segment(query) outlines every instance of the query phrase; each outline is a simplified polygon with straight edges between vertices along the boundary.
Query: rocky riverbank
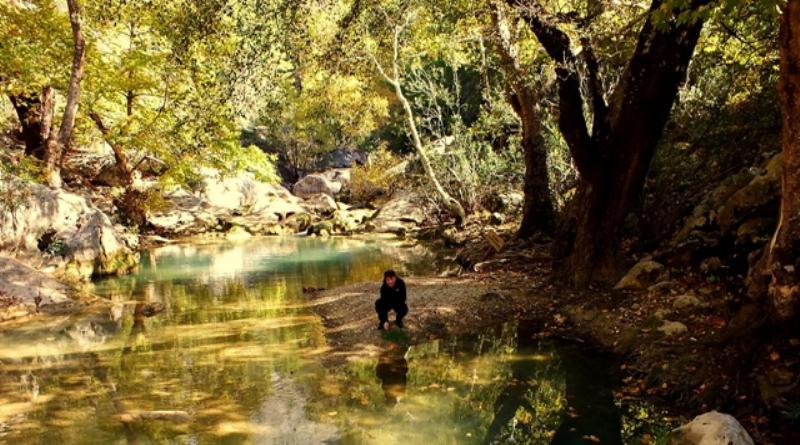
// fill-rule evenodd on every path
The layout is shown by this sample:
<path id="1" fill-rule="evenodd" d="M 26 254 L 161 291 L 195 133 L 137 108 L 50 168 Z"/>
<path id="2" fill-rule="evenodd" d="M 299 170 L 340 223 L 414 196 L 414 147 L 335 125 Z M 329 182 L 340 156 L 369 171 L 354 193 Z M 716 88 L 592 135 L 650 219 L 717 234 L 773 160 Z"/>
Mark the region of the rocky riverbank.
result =
<path id="1" fill-rule="evenodd" d="M 307 175 L 291 187 L 293 192 L 279 184 L 263 182 L 247 171 L 226 175 L 211 169 L 200 170 L 200 180 L 190 187 L 174 187 L 162 190 L 156 179 L 138 176 L 134 185 L 143 195 L 153 197 L 143 226 L 131 228 L 114 203 L 119 190 L 108 169 L 98 168 L 92 187 L 55 189 L 8 175 L 0 177 L 0 256 L 11 259 L 51 279 L 74 284 L 105 275 L 123 274 L 137 266 L 139 250 L 148 246 L 190 237 L 223 237 L 235 239 L 264 235 L 348 236 L 361 233 L 379 233 L 406 236 L 430 218 L 423 198 L 418 194 L 400 191 L 380 201 L 357 208 L 345 203 L 351 171 L 344 167 Z M 13 293 L 6 292 L 0 308 L 5 310 L 4 319 L 32 315 L 35 311 L 31 303 L 37 296 L 32 289 L 27 295 L 21 287 Z M 0 289 L 13 288 L 16 284 L 0 276 Z"/>
<path id="2" fill-rule="evenodd" d="M 415 343 L 477 332 L 513 320 L 535 326 L 536 338 L 553 337 L 586 344 L 591 348 L 608 351 L 619 356 L 624 383 L 616 396 L 617 402 L 632 410 L 646 409 L 647 416 L 638 427 L 638 444 L 664 443 L 655 440 L 666 440 L 671 444 L 727 444 L 746 445 L 754 443 L 794 443 L 794 433 L 781 426 L 765 424 L 767 418 L 759 416 L 761 402 L 754 376 L 750 372 L 739 375 L 748 341 L 731 340 L 732 346 L 723 350 L 715 346 L 720 336 L 733 339 L 740 325 L 709 327 L 708 315 L 720 307 L 711 303 L 683 304 L 688 299 L 673 296 L 655 299 L 646 291 L 617 290 L 573 293 L 560 288 L 548 279 L 549 259 L 542 245 L 511 244 L 506 251 L 506 258 L 518 257 L 529 261 L 505 261 L 503 269 L 485 273 L 470 272 L 456 278 L 412 277 L 407 278 L 409 314 L 402 332 L 395 327 L 387 334 L 377 330 L 373 305 L 378 289 L 377 283 L 365 283 L 316 292 L 311 295 L 309 304 L 322 318 L 330 350 L 325 352 L 328 365 L 335 366 L 345 361 L 380 354 L 388 340 Z M 678 428 L 683 422 L 687 425 L 667 436 L 663 427 Z M 709 412 L 716 409 L 736 416 Z"/>

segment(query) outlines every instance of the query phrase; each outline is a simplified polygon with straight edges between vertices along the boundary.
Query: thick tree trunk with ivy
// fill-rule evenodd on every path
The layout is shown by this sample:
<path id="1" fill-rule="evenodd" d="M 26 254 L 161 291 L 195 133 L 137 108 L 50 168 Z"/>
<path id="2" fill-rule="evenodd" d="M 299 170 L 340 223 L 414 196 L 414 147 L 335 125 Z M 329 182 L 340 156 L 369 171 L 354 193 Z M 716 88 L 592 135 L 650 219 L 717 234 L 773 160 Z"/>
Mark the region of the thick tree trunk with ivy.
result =
<path id="1" fill-rule="evenodd" d="M 657 29 L 652 15 L 648 16 L 639 34 L 637 45 L 608 103 L 604 99 L 598 74 L 598 65 L 589 42 L 584 40 L 580 54 L 573 53 L 570 38 L 536 1 L 520 10 L 537 38 L 557 65 L 559 93 L 559 128 L 568 145 L 581 178 L 577 193 L 560 228 L 554 250 L 557 266 L 574 286 L 583 287 L 592 282 L 614 283 L 624 271 L 621 241 L 626 220 L 638 202 L 653 155 L 697 42 L 702 25 L 701 21 L 692 21 L 664 23 L 662 29 Z M 696 0 L 687 5 L 691 13 L 709 0 Z M 585 117 L 585 109 L 591 110 L 593 121 L 590 130 Z M 652 0 L 650 12 L 661 8 L 662 0 Z M 588 91 L 582 92 L 581 83 Z"/>
<path id="2" fill-rule="evenodd" d="M 60 127 L 57 136 L 51 133 L 45 148 L 44 157 L 47 179 L 50 186 L 55 187 L 61 187 L 62 183 L 61 174 L 62 160 L 71 138 L 80 98 L 80 83 L 83 76 L 85 61 L 85 41 L 82 30 L 80 14 L 80 6 L 77 0 L 67 0 L 69 15 L 73 37 L 73 59 L 65 109 Z"/>
<path id="3" fill-rule="evenodd" d="M 768 270 L 770 275 L 769 294 L 776 317 L 779 321 L 789 321 L 798 316 L 800 307 L 800 0 L 789 0 L 782 13 L 780 35 L 780 81 L 779 92 L 782 111 L 783 156 L 782 196 L 778 227 L 770 244 L 768 254 Z"/>
<path id="4" fill-rule="evenodd" d="M 46 144 L 50 135 L 54 108 L 53 89 L 49 86 L 43 87 L 42 94 L 22 94 L 9 96 L 20 123 L 22 137 L 25 144 L 25 154 L 43 160 Z"/>

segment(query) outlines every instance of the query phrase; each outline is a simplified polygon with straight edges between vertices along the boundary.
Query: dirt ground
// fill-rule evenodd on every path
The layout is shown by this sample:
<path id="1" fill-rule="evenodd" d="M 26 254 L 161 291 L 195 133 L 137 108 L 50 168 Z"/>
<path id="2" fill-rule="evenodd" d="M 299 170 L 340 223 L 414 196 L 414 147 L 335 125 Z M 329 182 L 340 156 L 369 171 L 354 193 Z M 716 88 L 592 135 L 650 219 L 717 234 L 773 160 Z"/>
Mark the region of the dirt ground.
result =
<path id="1" fill-rule="evenodd" d="M 669 283 L 639 291 L 617 291 L 598 289 L 576 292 L 566 289 L 551 277 L 551 263 L 547 244 L 528 244 L 508 245 L 502 254 L 493 255 L 477 272 L 466 273 L 457 278 L 411 277 L 407 278 L 409 313 L 405 331 L 412 343 L 474 332 L 514 319 L 537 326 L 537 337 L 553 336 L 586 343 L 619 356 L 623 378 L 618 399 L 628 402 L 645 400 L 677 418 L 688 419 L 714 409 L 735 415 L 759 444 L 800 443 L 800 437 L 793 423 L 790 401 L 798 384 L 800 340 L 776 339 L 764 326 L 758 307 L 736 293 L 724 282 L 710 283 L 689 273 L 673 276 Z M 313 306 L 322 317 L 334 361 L 376 354 L 385 343 L 379 330 L 373 306 L 378 290 L 376 282 L 323 291 L 314 295 Z M 675 303 L 685 294 L 695 296 L 687 306 Z M 677 323 L 681 326 L 673 331 L 664 328 Z"/>
<path id="2" fill-rule="evenodd" d="M 511 319 L 521 312 L 523 296 L 514 290 L 487 283 L 483 283 L 473 277 L 455 278 L 425 277 L 405 277 L 409 313 L 404 320 L 405 328 L 395 334 L 404 336 L 413 344 L 433 339 L 476 332 Z M 357 284 L 313 293 L 310 303 L 314 309 L 322 318 L 327 339 L 333 351 L 329 356 L 334 362 L 378 354 L 384 343 L 384 333 L 377 329 L 377 319 L 374 309 L 374 303 L 378 295 L 379 285 L 373 282 Z M 399 330 L 394 324 L 394 314 L 390 312 L 391 330 Z"/>

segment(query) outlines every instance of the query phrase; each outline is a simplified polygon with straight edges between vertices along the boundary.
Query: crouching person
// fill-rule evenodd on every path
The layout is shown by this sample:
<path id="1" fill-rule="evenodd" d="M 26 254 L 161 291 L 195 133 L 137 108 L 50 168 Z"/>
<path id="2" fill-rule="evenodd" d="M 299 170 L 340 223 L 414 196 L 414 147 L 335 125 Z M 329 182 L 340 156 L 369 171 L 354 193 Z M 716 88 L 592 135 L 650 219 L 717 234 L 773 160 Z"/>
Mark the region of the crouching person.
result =
<path id="1" fill-rule="evenodd" d="M 379 321 L 378 330 L 389 330 L 388 315 L 389 311 L 394 311 L 396 315 L 395 324 L 400 328 L 404 328 L 403 319 L 408 312 L 408 307 L 406 304 L 406 289 L 404 281 L 392 270 L 387 270 L 384 274 L 383 282 L 380 291 L 380 297 L 375 303 L 375 309 L 378 315 Z"/>

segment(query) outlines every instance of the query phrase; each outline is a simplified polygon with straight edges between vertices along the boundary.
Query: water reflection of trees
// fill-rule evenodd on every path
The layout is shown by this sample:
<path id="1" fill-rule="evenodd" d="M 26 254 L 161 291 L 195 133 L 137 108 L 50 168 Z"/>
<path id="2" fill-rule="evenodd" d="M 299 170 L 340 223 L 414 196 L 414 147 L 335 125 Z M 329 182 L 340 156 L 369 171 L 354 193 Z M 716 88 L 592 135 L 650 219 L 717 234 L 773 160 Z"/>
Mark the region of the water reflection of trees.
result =
<path id="1" fill-rule="evenodd" d="M 0 390 L 4 402 L 23 414 L 22 428 L 14 429 L 8 439 L 25 438 L 25 443 L 110 443 L 124 437 L 131 443 L 196 442 L 246 443 L 260 434 L 256 413 L 283 391 L 273 383 L 282 379 L 302 391 L 310 424 L 335 424 L 344 443 L 394 443 L 398 437 L 434 443 L 548 443 L 560 426 L 567 425 L 567 398 L 574 388 L 569 368 L 575 367 L 550 344 L 538 344 L 532 349 L 522 346 L 514 325 L 471 338 L 440 340 L 392 352 L 392 360 L 359 362 L 333 371 L 321 367 L 314 354 L 324 353 L 325 341 L 320 323 L 304 307 L 303 287 L 331 287 L 350 282 L 379 280 L 383 269 L 396 266 L 403 256 L 362 243 L 327 243 L 317 240 L 301 246 L 297 241 L 277 242 L 274 256 L 260 255 L 259 246 L 238 250 L 222 245 L 176 248 L 147 258 L 138 274 L 100 283 L 96 289 L 114 302 L 113 316 L 57 334 L 53 340 L 34 339 L 48 347 L 20 347 L 20 357 L 1 363 Z M 165 409 L 187 411 L 193 419 L 187 425 L 156 421 L 121 424 L 119 413 Z M 215 275 L 214 269 L 227 270 L 207 257 L 234 251 L 225 257 L 241 272 Z M 35 403 L 30 403 L 32 386 L 20 384 L 23 374 L 35 377 L 40 393 Z M 163 304 L 164 312 L 148 318 L 143 310 L 153 303 Z"/>
<path id="2" fill-rule="evenodd" d="M 323 378 L 319 390 L 310 403 L 311 410 L 322 416 L 326 413 L 335 412 L 343 443 L 473 443 L 548 443 L 558 426 L 566 406 L 564 374 L 557 354 L 553 346 L 544 344 L 533 350 L 519 350 L 515 326 L 510 325 L 496 331 L 466 339 L 451 338 L 412 346 L 399 361 L 395 350 L 385 351 L 376 360 L 356 362 Z M 396 404 L 397 391 L 401 386 L 405 388 Z M 388 372 L 392 365 L 402 372 Z M 387 393 L 392 400 L 387 403 Z"/>

